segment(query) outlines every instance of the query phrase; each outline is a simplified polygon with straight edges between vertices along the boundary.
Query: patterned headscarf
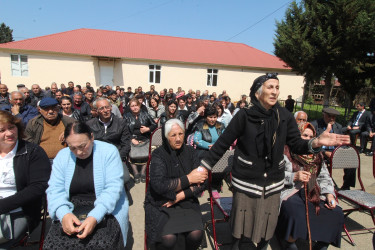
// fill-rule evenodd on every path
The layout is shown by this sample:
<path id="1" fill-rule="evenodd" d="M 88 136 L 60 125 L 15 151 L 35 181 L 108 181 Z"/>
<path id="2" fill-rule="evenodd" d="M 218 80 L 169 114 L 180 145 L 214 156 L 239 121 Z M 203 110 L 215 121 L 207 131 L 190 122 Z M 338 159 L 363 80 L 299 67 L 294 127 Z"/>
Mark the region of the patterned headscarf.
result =
<path id="1" fill-rule="evenodd" d="M 321 153 L 316 154 L 302 155 L 291 153 L 292 162 L 293 168 L 293 172 L 301 171 L 301 167 L 303 167 L 303 170 L 311 173 L 311 178 L 307 184 L 308 192 L 308 200 L 314 204 L 316 212 L 316 214 L 319 214 L 320 209 L 319 205 L 320 201 L 320 189 L 316 181 L 318 175 L 319 175 L 323 161 L 323 157 Z M 307 122 L 308 123 L 302 123 L 298 125 L 300 131 L 302 135 L 306 129 L 311 129 L 313 132 L 313 137 L 317 136 L 316 135 L 316 131 L 314 127 L 311 123 Z"/>

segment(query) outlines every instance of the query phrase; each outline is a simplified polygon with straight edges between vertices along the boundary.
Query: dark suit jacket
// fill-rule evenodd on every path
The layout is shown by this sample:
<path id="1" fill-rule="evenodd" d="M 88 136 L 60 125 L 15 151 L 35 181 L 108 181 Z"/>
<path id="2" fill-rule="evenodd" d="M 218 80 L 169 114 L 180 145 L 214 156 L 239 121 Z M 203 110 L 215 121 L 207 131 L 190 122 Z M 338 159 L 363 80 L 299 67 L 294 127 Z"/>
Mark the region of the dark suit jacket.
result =
<path id="1" fill-rule="evenodd" d="M 359 119 L 358 123 L 357 127 L 358 126 L 360 130 L 365 130 L 365 126 L 367 122 L 368 122 L 371 117 L 371 113 L 370 112 L 365 110 L 364 112 Z M 354 123 L 359 112 L 358 111 L 354 113 L 353 114 L 347 125 L 352 127 Z"/>
<path id="2" fill-rule="evenodd" d="M 314 127 L 316 131 L 317 135 L 315 136 L 318 136 L 324 132 L 326 130 L 327 124 L 325 123 L 323 118 L 317 120 L 315 120 L 310 123 L 314 126 Z M 336 122 L 332 125 L 333 133 L 338 134 L 342 134 L 342 125 Z"/>

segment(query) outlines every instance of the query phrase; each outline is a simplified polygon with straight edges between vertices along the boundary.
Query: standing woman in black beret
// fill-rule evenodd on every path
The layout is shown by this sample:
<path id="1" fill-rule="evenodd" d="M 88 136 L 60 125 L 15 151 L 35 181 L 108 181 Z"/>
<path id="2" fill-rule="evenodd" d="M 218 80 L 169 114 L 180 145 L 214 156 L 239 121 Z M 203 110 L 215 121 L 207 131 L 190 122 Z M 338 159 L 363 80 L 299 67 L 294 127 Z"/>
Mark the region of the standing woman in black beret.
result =
<path id="1" fill-rule="evenodd" d="M 292 152 L 299 154 L 318 153 L 323 145 L 330 146 L 350 143 L 349 136 L 329 134 L 330 126 L 328 126 L 327 131 L 318 137 L 307 140 L 302 139 L 295 120 L 292 114 L 278 104 L 279 88 L 279 80 L 276 73 L 268 73 L 255 79 L 250 92 L 252 106 L 247 109 L 241 109 L 233 118 L 224 132 L 213 146 L 205 155 L 200 164 L 208 170 L 212 168 L 230 146 L 237 138 L 237 144 L 234 155 L 232 172 L 233 200 L 231 216 L 231 225 L 233 240 L 232 249 L 240 249 L 241 237 L 249 238 L 257 245 L 257 249 L 266 249 L 274 233 L 278 218 L 280 198 L 280 192 L 284 186 L 284 174 L 285 162 L 283 158 L 284 145 L 288 145 Z"/>

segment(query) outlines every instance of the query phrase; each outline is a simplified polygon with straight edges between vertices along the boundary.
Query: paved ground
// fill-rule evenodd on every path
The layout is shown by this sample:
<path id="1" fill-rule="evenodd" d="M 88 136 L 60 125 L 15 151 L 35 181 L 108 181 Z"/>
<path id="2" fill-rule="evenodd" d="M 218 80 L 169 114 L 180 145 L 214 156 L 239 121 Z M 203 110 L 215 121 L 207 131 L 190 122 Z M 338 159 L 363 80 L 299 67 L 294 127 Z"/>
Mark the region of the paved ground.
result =
<path id="1" fill-rule="evenodd" d="M 128 246 L 129 249 L 133 249 L 140 250 L 144 249 L 144 212 L 143 205 L 145 190 L 145 184 L 140 183 L 136 185 L 132 184 L 130 190 L 130 221 L 131 225 L 129 233 Z M 352 246 L 349 242 L 345 234 L 343 232 L 342 244 L 341 249 L 372 249 L 372 244 L 371 242 L 373 233 L 369 231 L 361 231 L 363 232 L 351 234 L 357 246 Z M 367 192 L 375 194 L 375 180 L 373 175 L 372 158 L 361 154 L 361 175 Z M 356 212 L 349 216 L 345 222 L 349 229 L 358 229 L 366 227 L 372 227 L 373 225 L 371 218 L 368 214 L 360 213 Z M 230 232 L 227 223 L 221 223 L 217 226 L 218 238 L 219 242 L 230 243 Z M 203 214 L 203 218 L 205 221 L 210 219 L 208 196 L 206 191 L 204 196 L 200 198 L 201 208 Z M 334 173 L 334 177 L 339 187 L 342 183 L 342 171 L 337 169 Z M 210 229 L 206 233 L 206 237 L 207 249 L 212 249 L 212 238 L 210 234 Z M 268 249 L 276 250 L 280 249 L 276 241 L 273 239 Z M 304 242 L 299 241 L 298 245 L 300 249 L 308 249 L 308 245 Z M 230 196 L 230 193 L 225 187 L 222 196 Z M 344 208 L 348 207 L 349 205 L 341 202 L 340 205 Z M 224 246 L 219 249 L 229 249 L 229 246 Z M 34 239 L 38 237 L 38 231 L 33 236 Z M 246 245 L 246 249 L 251 249 L 250 245 Z M 30 249 L 39 249 L 36 247 L 30 247 Z M 331 246 L 330 249 L 334 249 L 336 248 Z M 357 181 L 357 185 L 359 188 L 359 184 Z"/>

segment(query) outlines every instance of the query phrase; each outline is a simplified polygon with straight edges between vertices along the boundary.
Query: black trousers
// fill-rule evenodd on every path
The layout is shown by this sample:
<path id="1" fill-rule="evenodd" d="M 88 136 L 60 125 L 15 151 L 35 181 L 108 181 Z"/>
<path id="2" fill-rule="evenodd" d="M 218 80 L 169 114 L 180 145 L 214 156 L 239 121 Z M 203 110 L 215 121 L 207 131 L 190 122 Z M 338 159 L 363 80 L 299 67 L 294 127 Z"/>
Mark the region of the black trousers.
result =
<path id="1" fill-rule="evenodd" d="M 365 150 L 367 147 L 367 142 L 369 136 L 369 132 L 365 131 L 361 133 L 360 140 L 361 149 Z M 371 137 L 373 138 L 369 138 L 372 141 L 371 152 L 373 152 L 375 148 L 375 136 Z"/>
<path id="2" fill-rule="evenodd" d="M 355 187 L 356 179 L 356 169 L 344 169 L 343 183 L 343 187 L 347 187 L 345 188 L 351 187 Z"/>

